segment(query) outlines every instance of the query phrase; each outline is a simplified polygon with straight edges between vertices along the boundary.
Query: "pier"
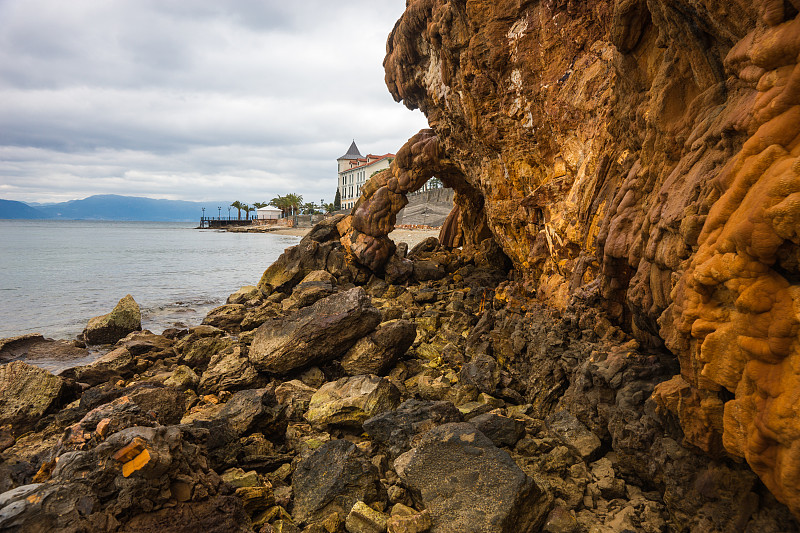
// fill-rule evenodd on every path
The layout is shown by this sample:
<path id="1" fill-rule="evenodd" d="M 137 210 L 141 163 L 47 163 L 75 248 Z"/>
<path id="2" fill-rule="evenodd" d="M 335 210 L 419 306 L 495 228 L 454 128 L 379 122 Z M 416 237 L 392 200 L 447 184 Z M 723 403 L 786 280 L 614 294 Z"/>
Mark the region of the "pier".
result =
<path id="1" fill-rule="evenodd" d="M 245 218 L 241 219 L 229 217 L 201 217 L 199 229 L 203 229 L 226 228 L 241 225 L 251 225 L 251 218 Z"/>

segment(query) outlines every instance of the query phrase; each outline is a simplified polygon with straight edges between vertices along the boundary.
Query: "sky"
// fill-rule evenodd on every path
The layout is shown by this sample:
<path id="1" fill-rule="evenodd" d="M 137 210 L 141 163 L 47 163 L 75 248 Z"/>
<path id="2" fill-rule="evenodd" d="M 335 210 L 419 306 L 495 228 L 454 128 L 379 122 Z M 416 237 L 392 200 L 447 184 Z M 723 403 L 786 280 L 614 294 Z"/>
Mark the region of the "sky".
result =
<path id="1" fill-rule="evenodd" d="M 295 0 L 0 0 L 0 195 L 2 199 L 44 203 L 83 198 L 96 194 L 115 194 L 179 200 L 265 202 L 280 194 L 297 193 L 307 201 L 332 201 L 336 188 L 336 158 L 344 154 L 354 138 L 362 154 L 396 152 L 409 137 L 428 125 L 423 115 L 394 102 L 385 85 L 382 65 L 388 34 L 405 8 L 405 0 Z"/>

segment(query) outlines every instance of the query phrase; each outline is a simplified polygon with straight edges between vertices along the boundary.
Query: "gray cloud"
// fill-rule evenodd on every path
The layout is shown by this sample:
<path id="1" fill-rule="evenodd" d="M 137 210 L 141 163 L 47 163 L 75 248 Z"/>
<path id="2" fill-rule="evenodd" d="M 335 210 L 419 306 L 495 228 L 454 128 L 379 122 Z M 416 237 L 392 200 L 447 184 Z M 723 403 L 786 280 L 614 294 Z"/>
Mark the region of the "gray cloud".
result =
<path id="1" fill-rule="evenodd" d="M 0 0 L 0 198 L 28 201 L 57 201 L 105 193 L 197 200 L 237 199 L 257 201 L 294 191 L 309 199 L 331 201 L 335 188 L 335 161 L 354 137 L 364 153 L 395 151 L 426 122 L 423 116 L 394 103 L 383 83 L 382 63 L 386 37 L 405 6 L 404 0 L 381 2 L 278 1 L 218 0 L 88 0 L 67 3 L 56 0 Z"/>

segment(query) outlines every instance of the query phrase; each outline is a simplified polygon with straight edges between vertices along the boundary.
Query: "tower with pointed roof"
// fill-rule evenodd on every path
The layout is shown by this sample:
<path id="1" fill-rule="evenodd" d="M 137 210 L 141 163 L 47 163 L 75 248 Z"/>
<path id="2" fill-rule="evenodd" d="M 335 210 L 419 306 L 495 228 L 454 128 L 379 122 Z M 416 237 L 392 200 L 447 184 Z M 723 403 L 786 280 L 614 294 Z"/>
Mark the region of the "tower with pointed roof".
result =
<path id="1" fill-rule="evenodd" d="M 375 172 L 388 168 L 396 154 L 390 153 L 379 155 L 369 154 L 365 156 L 361 154 L 354 139 L 347 152 L 337 159 L 338 167 L 338 186 L 340 194 L 342 208 L 349 209 L 354 206 L 360 194 L 361 188 Z"/>

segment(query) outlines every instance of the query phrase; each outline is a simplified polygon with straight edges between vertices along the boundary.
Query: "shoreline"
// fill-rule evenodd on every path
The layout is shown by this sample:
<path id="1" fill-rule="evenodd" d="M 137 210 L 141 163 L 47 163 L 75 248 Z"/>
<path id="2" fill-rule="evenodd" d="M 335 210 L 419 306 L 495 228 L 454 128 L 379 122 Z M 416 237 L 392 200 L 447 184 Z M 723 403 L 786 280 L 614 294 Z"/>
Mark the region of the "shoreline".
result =
<path id="1" fill-rule="evenodd" d="M 441 228 L 397 228 L 388 235 L 390 239 L 396 243 L 404 242 L 407 243 L 410 249 L 424 240 L 429 237 L 438 237 Z M 236 226 L 225 230 L 234 233 L 269 233 L 279 235 L 303 237 L 311 231 L 312 227 L 308 227 L 276 228 L 264 226 Z"/>

